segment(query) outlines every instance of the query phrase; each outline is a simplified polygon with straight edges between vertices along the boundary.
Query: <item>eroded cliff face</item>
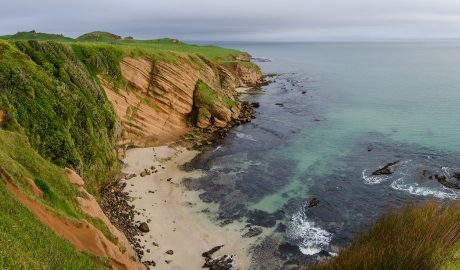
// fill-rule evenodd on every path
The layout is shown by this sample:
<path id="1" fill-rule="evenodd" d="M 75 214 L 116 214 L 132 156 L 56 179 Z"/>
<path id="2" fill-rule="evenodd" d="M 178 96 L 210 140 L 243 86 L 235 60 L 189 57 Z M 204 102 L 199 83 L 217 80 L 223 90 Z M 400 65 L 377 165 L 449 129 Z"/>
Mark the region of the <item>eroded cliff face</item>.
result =
<path id="1" fill-rule="evenodd" d="M 151 146 L 160 144 L 174 139 L 188 131 L 190 116 L 194 108 L 195 100 L 194 95 L 198 80 L 203 82 L 226 99 L 235 101 L 235 88 L 253 86 L 261 82 L 262 74 L 256 66 L 236 62 L 229 65 L 222 65 L 211 62 L 205 58 L 179 57 L 177 63 L 163 61 L 155 62 L 146 57 L 135 58 L 125 57 L 121 63 L 122 75 L 128 86 L 120 89 L 116 89 L 101 77 L 102 86 L 121 120 L 125 133 L 124 140 L 119 144 L 141 146 Z M 209 111 L 229 111 L 230 117 L 215 117 L 215 121 L 218 125 L 223 126 L 239 114 L 239 109 L 236 105 L 234 108 L 213 108 Z"/>

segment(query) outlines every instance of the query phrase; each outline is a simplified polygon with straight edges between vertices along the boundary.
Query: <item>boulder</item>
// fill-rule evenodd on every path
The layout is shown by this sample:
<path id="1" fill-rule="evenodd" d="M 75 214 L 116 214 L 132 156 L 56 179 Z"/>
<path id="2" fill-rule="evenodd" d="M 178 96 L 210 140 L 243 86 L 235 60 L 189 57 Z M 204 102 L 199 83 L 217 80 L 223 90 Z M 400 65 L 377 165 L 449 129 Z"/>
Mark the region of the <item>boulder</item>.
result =
<path id="1" fill-rule="evenodd" d="M 319 199 L 315 198 L 313 198 L 308 202 L 308 206 L 307 207 L 309 208 L 317 206 L 319 203 L 320 202 Z"/>
<path id="2" fill-rule="evenodd" d="M 145 222 L 141 222 L 143 223 L 140 223 L 138 227 L 139 231 L 144 232 L 144 233 L 149 232 L 149 227 L 147 223 Z"/>
<path id="3" fill-rule="evenodd" d="M 227 126 L 227 122 L 214 117 L 213 120 L 214 125 L 217 127 L 218 127 L 222 128 Z"/>
<path id="4" fill-rule="evenodd" d="M 200 128 L 207 128 L 210 124 L 211 117 L 211 113 L 205 108 L 201 107 L 203 108 L 199 108 L 196 122 L 196 126 Z"/>
<path id="5" fill-rule="evenodd" d="M 392 162 L 387 164 L 383 167 L 379 169 L 378 169 L 371 174 L 375 176 L 384 175 L 391 175 L 393 172 L 392 166 L 397 165 L 395 164 L 399 163 L 399 159 L 398 161 Z"/>

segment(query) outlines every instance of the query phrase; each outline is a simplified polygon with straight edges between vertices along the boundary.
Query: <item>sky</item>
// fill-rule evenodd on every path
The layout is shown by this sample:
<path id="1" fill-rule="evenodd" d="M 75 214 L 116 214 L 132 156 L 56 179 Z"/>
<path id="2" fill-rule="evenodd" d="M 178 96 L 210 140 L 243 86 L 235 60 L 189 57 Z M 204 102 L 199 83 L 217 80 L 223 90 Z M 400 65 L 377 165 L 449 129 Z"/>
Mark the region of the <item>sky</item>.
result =
<path id="1" fill-rule="evenodd" d="M 0 0 L 0 35 L 33 30 L 44 32 L 61 33 L 67 36 L 76 37 L 84 33 L 97 30 L 107 31 L 124 36 L 130 35 L 140 39 L 168 37 L 184 40 L 207 41 L 361 41 L 403 39 L 460 39 L 460 0 L 277 0 L 110 0 Z"/>

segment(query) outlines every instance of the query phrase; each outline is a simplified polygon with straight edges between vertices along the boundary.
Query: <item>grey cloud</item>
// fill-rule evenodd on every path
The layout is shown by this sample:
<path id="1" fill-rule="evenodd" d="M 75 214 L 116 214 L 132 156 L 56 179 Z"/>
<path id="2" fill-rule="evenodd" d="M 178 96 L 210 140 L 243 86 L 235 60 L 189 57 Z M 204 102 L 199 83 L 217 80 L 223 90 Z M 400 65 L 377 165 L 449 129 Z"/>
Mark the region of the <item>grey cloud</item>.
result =
<path id="1" fill-rule="evenodd" d="M 343 40 L 402 38 L 460 38 L 460 1 L 454 0 L 294 0 L 275 1 L 267 0 L 235 0 L 231 1 L 205 0 L 201 1 L 189 0 L 132 0 L 128 1 L 112 0 L 87 0 L 73 1 L 65 0 L 17 1 L 3 0 L 0 16 L 0 34 L 13 33 L 17 31 L 34 29 L 38 31 L 63 33 L 72 36 L 95 30 L 105 30 L 124 35 L 132 35 L 138 38 L 156 38 L 165 36 L 191 40 Z"/>

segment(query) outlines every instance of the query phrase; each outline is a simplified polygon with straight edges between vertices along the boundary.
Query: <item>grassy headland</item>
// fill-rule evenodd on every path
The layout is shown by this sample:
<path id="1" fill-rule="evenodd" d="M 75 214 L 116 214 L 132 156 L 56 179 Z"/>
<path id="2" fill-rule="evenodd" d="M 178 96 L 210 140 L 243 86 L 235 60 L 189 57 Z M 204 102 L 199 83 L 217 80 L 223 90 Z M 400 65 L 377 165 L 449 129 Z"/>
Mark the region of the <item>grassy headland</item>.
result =
<path id="1" fill-rule="evenodd" d="M 114 150 L 121 133 L 120 122 L 100 85 L 99 76 L 116 85 L 125 86 L 119 64 L 125 56 L 137 57 L 144 56 L 156 61 L 177 62 L 179 58 L 188 60 L 199 66 L 204 61 L 214 62 L 235 61 L 236 56 L 246 55 L 240 51 L 211 46 L 198 46 L 186 44 L 174 39 L 144 40 L 125 39 L 113 34 L 102 32 L 89 33 L 75 39 L 53 34 L 39 33 L 32 31 L 0 37 L 0 166 L 11 175 L 14 184 L 37 203 L 63 218 L 77 221 L 85 218 L 99 229 L 110 239 L 111 235 L 102 221 L 94 219 L 82 213 L 74 199 L 78 196 L 84 196 L 66 178 L 63 168 L 68 167 L 78 172 L 85 180 L 87 189 L 96 196 L 99 188 L 104 184 L 115 179 L 119 172 L 119 164 Z M 98 265 L 87 255 L 77 251 L 70 243 L 58 237 L 8 192 L 4 184 L 0 180 L 0 195 L 2 214 L 0 218 L 0 269 L 99 269 L 105 258 L 99 258 Z M 44 194 L 43 198 L 35 197 L 26 179 L 31 179 Z"/>

